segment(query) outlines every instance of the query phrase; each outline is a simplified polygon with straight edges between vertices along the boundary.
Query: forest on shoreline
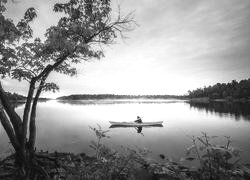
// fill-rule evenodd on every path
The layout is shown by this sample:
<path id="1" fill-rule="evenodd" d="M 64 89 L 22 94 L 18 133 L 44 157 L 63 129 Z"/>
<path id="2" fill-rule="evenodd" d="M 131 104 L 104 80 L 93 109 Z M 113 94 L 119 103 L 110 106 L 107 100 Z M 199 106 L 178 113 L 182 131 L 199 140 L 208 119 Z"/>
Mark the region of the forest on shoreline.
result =
<path id="1" fill-rule="evenodd" d="M 21 102 L 19 101 L 25 102 L 27 98 L 27 97 L 24 96 L 14 92 L 14 93 L 9 92 L 5 92 L 7 97 L 10 101 L 17 101 Z M 44 97 L 40 97 L 39 99 L 40 101 L 51 100 L 48 98 Z"/>
<path id="2" fill-rule="evenodd" d="M 188 97 L 191 98 L 200 98 L 207 97 L 210 99 L 228 99 L 226 100 L 235 99 L 249 100 L 250 98 L 250 78 L 246 79 L 244 79 L 239 81 L 233 80 L 231 82 L 227 83 L 218 83 L 212 86 L 208 86 L 203 88 L 197 88 L 197 89 L 192 91 L 188 91 Z"/>
<path id="3" fill-rule="evenodd" d="M 206 86 L 202 88 L 198 88 L 194 90 L 189 90 L 187 95 L 127 95 L 107 94 L 74 94 L 66 96 L 62 96 L 55 99 L 60 100 L 90 100 L 113 99 L 186 99 L 203 98 L 205 97 L 209 99 L 223 99 L 230 100 L 237 99 L 246 100 L 250 100 L 250 78 L 246 79 L 244 79 L 239 81 L 233 80 L 231 82 L 227 83 L 218 83 L 214 85 L 212 85 Z M 25 101 L 26 97 L 22 95 L 15 93 L 6 92 L 7 97 L 11 100 L 16 101 Z M 39 98 L 39 100 L 49 100 L 49 98 L 43 97 L 44 98 Z"/>
<path id="4" fill-rule="evenodd" d="M 246 100 L 250 100 L 250 78 L 246 79 L 244 79 L 239 81 L 233 80 L 231 82 L 227 83 L 218 83 L 214 85 L 212 85 L 206 86 L 202 88 L 198 88 L 194 90 L 190 90 L 188 91 L 188 95 L 126 95 L 104 94 L 74 94 L 67 96 L 63 96 L 56 98 L 59 100 L 81 100 L 102 99 L 172 99 L 170 98 L 177 99 L 184 99 L 203 98 L 205 97 L 209 99 L 223 99 L 230 100 L 237 99 Z"/>
<path id="5" fill-rule="evenodd" d="M 7 96 L 9 100 L 14 101 L 25 101 L 26 99 L 26 97 L 22 95 L 16 93 L 6 92 L 6 96 Z"/>

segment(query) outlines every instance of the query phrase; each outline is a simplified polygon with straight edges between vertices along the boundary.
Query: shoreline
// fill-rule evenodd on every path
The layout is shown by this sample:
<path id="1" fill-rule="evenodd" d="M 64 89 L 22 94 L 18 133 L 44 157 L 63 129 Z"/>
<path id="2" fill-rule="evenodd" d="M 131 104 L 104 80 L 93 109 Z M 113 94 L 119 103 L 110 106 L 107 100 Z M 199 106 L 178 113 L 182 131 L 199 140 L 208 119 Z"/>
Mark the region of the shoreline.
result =
<path id="1" fill-rule="evenodd" d="M 249 103 L 250 101 L 250 100 L 245 98 L 237 99 L 227 99 L 223 98 L 222 100 L 222 98 L 218 99 L 212 99 L 208 97 L 203 97 L 199 98 L 191 98 L 187 100 L 187 102 L 196 103 L 203 103 L 218 102 L 233 103 Z"/>
<path id="2" fill-rule="evenodd" d="M 142 180 L 146 179 L 150 180 L 157 179 L 189 179 L 190 177 L 204 177 L 199 171 L 199 167 L 195 168 L 195 169 L 177 161 L 175 162 L 171 160 L 165 159 L 165 155 L 160 154 L 164 162 L 147 162 L 140 151 L 130 150 L 130 152 L 125 156 L 118 153 L 101 158 L 97 158 L 93 156 L 89 156 L 84 153 L 76 154 L 68 152 L 56 152 L 50 153 L 47 151 L 36 152 L 35 156 L 37 162 L 36 166 L 43 168 L 43 173 L 37 175 L 37 179 L 72 179 L 92 179 L 97 177 L 103 179 L 112 179 L 123 180 L 124 178 L 128 180 Z M 0 161 L 0 179 L 4 178 L 6 180 L 14 180 L 18 177 L 12 170 L 16 168 L 15 163 L 15 154 L 11 154 Z M 245 163 L 240 166 L 235 167 L 234 172 L 235 177 L 246 179 L 250 178 L 250 169 Z M 186 160 L 191 161 L 195 158 L 187 157 Z M 233 177 L 229 176 L 225 174 L 225 177 Z"/>

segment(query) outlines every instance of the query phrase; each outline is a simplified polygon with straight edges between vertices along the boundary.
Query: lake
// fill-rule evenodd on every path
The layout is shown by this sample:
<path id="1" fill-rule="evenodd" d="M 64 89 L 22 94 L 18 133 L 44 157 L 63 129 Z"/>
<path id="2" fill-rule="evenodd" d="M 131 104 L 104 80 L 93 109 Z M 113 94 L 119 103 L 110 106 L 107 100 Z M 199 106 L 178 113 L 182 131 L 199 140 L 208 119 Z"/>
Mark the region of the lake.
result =
<path id="1" fill-rule="evenodd" d="M 122 150 L 122 146 L 136 148 L 134 147 L 146 148 L 153 152 L 152 157 L 157 159 L 159 154 L 164 154 L 176 160 L 185 155 L 185 149 L 191 145 L 191 141 L 189 136 L 194 135 L 196 136 L 201 135 L 201 131 L 205 131 L 210 135 L 216 135 L 221 137 L 214 141 L 220 143 L 225 143 L 223 136 L 231 136 L 233 140 L 232 146 L 240 148 L 243 151 L 242 156 L 243 162 L 250 161 L 250 104 L 233 104 L 221 103 L 199 104 L 190 104 L 181 100 L 102 100 L 96 101 L 92 100 L 72 101 L 63 101 L 52 100 L 38 103 L 37 118 L 37 150 L 41 149 L 51 151 L 58 151 L 79 153 L 84 152 L 89 155 L 93 154 L 92 150 L 89 146 L 91 140 L 95 140 L 95 136 L 93 132 L 88 126 L 95 127 L 99 124 L 103 130 L 109 130 L 108 135 L 112 137 L 103 141 L 108 147 L 118 150 Z M 136 128 L 110 128 L 110 121 L 131 121 L 135 120 L 137 116 L 141 116 L 143 121 L 163 121 L 163 127 L 142 128 L 142 134 L 137 133 Z M 6 135 L 1 125 L 0 128 L 0 151 L 2 155 L 10 152 L 10 146 Z M 25 105 L 21 105 L 16 108 L 17 112 L 21 115 Z"/>

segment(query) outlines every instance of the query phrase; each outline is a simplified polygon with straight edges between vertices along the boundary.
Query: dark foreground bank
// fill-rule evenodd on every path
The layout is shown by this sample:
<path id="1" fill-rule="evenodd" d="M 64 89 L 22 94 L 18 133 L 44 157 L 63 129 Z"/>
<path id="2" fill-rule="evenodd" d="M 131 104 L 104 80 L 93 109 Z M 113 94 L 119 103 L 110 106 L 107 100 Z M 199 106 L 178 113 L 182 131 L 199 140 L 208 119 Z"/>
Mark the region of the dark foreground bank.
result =
<path id="1" fill-rule="evenodd" d="M 112 150 L 97 141 L 98 142 L 92 142 L 91 146 L 96 155 L 91 157 L 84 154 L 60 153 L 56 152 L 50 153 L 41 151 L 36 152 L 32 168 L 33 170 L 29 177 L 33 180 L 42 180 L 46 179 L 51 180 L 57 180 L 61 179 L 70 180 L 244 180 L 250 179 L 250 164 L 240 164 L 240 151 L 237 149 L 231 146 L 231 141 L 228 136 L 225 145 L 214 145 L 211 140 L 217 137 L 213 136 L 209 136 L 203 132 L 201 137 L 192 137 L 193 144 L 188 148 L 185 156 L 178 161 L 173 161 L 169 159 L 163 154 L 158 155 L 162 158 L 162 162 L 156 162 L 148 161 L 146 157 L 150 152 L 144 149 L 134 149 L 124 148 L 125 152 L 121 153 Z M 20 174 L 22 170 L 15 166 L 15 155 L 11 155 L 0 161 L 0 180 L 15 180 L 20 178 Z M 184 162 L 197 161 L 199 165 L 196 167 L 188 165 Z M 101 136 L 105 134 L 98 134 Z"/>

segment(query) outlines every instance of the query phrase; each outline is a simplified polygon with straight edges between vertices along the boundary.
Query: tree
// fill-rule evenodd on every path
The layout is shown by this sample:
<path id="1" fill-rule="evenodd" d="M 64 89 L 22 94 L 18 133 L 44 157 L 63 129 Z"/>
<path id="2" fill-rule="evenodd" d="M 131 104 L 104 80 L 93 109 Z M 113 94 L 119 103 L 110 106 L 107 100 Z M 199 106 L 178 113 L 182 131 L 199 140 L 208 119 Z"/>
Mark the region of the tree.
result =
<path id="1" fill-rule="evenodd" d="M 201 97 L 208 97 L 213 99 L 220 98 L 224 98 L 229 100 L 232 98 L 239 99 L 240 97 L 242 101 L 249 99 L 250 95 L 249 93 L 250 91 L 250 78 L 248 79 L 242 80 L 238 82 L 235 80 L 234 80 L 230 83 L 219 83 L 215 84 L 215 85 L 197 89 L 192 91 L 188 91 L 189 96 L 190 98 Z"/>
<path id="2" fill-rule="evenodd" d="M 22 177 L 28 178 L 28 175 L 34 173 L 33 167 L 39 168 L 34 161 L 36 155 L 35 153 L 36 127 L 35 123 L 37 102 L 42 91 L 47 91 L 51 90 L 55 91 L 59 88 L 54 82 L 47 82 L 47 79 L 51 72 L 54 71 L 72 76 L 77 73 L 73 65 L 95 58 L 100 58 L 104 56 L 101 46 L 111 44 L 119 35 L 123 36 L 123 32 L 129 31 L 133 29 L 134 25 L 133 15 L 131 13 L 125 16 L 121 16 L 120 13 L 114 19 L 111 13 L 111 9 L 110 0 L 71 0 L 67 3 L 58 3 L 54 5 L 54 11 L 63 13 L 64 15 L 58 22 L 58 24 L 47 29 L 44 42 L 38 38 L 33 39 L 31 29 L 29 24 L 36 16 L 35 9 L 31 8 L 27 10 L 22 20 L 15 26 L 11 20 L 5 18 L 3 14 L 5 9 L 3 4 L 7 1 L 1 0 L 1 27 L 0 36 L 4 37 L 0 42 L 1 53 L 0 72 L 3 78 L 8 77 L 15 79 L 28 81 L 29 88 L 24 110 L 23 117 L 19 117 L 8 100 L 0 82 L 0 99 L 3 107 L 0 112 L 0 116 L 1 122 L 16 152 L 16 165 L 19 167 Z M 25 40 L 23 43 L 14 44 L 21 38 Z M 29 138 L 27 135 L 29 129 Z"/>

